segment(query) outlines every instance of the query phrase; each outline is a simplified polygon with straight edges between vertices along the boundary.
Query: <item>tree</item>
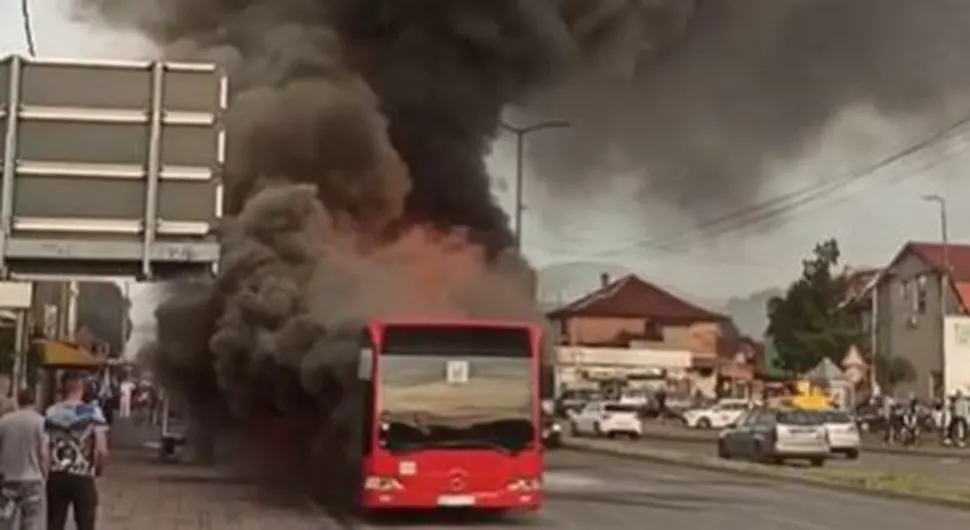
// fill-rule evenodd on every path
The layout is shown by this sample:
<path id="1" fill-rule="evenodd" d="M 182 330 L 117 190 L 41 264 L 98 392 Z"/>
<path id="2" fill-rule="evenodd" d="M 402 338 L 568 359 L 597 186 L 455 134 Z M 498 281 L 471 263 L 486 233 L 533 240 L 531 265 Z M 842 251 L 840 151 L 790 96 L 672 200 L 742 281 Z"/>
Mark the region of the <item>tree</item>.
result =
<path id="1" fill-rule="evenodd" d="M 890 393 L 898 385 L 916 382 L 917 374 L 914 366 L 909 360 L 904 358 L 895 356 L 889 357 L 883 355 L 879 355 L 874 358 L 876 381 L 883 390 Z"/>
<path id="2" fill-rule="evenodd" d="M 794 377 L 810 370 L 826 357 L 838 363 L 850 346 L 863 343 L 865 339 L 860 323 L 856 317 L 849 312 L 838 310 L 849 286 L 847 276 L 833 272 L 840 260 L 840 251 L 836 240 L 830 239 L 817 244 L 810 259 L 802 260 L 802 275 L 788 287 L 784 296 L 770 299 L 767 307 L 769 319 L 768 333 L 772 338 L 777 350 L 776 367 Z"/>

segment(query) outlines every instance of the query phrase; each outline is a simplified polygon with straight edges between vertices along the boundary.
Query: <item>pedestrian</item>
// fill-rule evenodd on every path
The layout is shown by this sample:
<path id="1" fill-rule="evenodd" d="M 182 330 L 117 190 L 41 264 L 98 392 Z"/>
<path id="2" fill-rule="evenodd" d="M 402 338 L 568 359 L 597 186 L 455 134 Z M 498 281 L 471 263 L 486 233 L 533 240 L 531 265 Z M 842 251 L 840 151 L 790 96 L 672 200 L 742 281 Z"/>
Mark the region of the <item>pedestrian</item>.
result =
<path id="1" fill-rule="evenodd" d="M 2 508 L 0 512 L 0 528 L 14 530 L 43 530 L 46 526 L 45 499 L 45 482 L 49 463 L 48 442 L 46 434 L 44 417 L 36 411 L 34 392 L 23 390 L 17 396 L 18 409 L 0 417 L 0 468 L 2 499 Z"/>
<path id="2" fill-rule="evenodd" d="M 123 418 L 128 418 L 131 414 L 132 408 L 133 394 L 135 393 L 136 387 L 135 383 L 128 379 L 125 379 L 120 385 L 120 400 L 119 415 Z"/>
<path id="3" fill-rule="evenodd" d="M 959 447 L 964 447 L 966 443 L 967 433 L 967 418 L 970 413 L 970 405 L 961 391 L 957 390 L 951 399 L 951 411 L 949 415 L 949 421 L 947 425 L 947 437 L 952 443 L 956 443 Z"/>
<path id="4" fill-rule="evenodd" d="M 86 378 L 81 372 L 68 371 L 61 377 L 62 400 L 47 408 L 46 425 L 50 442 L 51 466 L 47 484 L 48 520 L 48 530 L 65 530 L 68 509 L 72 507 L 76 530 L 94 530 L 98 504 L 97 479 L 108 455 L 107 426 L 104 415 L 97 403 L 85 401 Z"/>

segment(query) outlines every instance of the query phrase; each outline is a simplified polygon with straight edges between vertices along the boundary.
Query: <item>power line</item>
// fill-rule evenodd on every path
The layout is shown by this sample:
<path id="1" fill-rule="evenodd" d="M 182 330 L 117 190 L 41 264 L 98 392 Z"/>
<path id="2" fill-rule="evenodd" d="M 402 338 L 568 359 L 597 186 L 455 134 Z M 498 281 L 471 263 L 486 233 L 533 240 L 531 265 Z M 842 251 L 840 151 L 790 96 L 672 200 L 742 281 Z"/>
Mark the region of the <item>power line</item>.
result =
<path id="1" fill-rule="evenodd" d="M 28 52 L 31 57 L 36 56 L 36 47 L 33 33 L 29 0 L 21 0 L 21 9 L 23 29 L 25 39 Z"/>
<path id="2" fill-rule="evenodd" d="M 734 211 L 705 221 L 687 233 L 670 237 L 660 237 L 650 238 L 598 253 L 600 256 L 621 253 L 637 249 L 647 249 L 662 250 L 687 244 L 705 241 L 736 233 L 776 218 L 782 217 L 794 210 L 799 209 L 830 196 L 837 191 L 877 173 L 881 170 L 930 147 L 952 135 L 962 127 L 970 123 L 969 115 L 925 137 L 921 140 L 907 147 L 879 160 L 860 170 L 853 171 L 836 178 L 780 195 L 747 208 Z"/>

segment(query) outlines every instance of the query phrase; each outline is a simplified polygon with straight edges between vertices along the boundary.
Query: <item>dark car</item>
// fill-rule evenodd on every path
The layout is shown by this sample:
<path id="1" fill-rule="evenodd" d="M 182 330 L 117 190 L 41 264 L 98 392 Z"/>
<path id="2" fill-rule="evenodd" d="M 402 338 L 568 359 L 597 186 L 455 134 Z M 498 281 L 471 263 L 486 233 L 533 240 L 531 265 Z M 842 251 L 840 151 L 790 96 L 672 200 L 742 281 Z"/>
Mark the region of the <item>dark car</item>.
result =
<path id="1" fill-rule="evenodd" d="M 560 448 L 562 444 L 562 430 L 554 415 L 544 415 L 542 421 L 542 438 L 544 446 L 548 449 Z"/>
<path id="2" fill-rule="evenodd" d="M 872 403 L 864 403 L 856 407 L 854 414 L 860 431 L 865 432 L 882 432 L 886 427 L 886 419 L 880 406 Z"/>

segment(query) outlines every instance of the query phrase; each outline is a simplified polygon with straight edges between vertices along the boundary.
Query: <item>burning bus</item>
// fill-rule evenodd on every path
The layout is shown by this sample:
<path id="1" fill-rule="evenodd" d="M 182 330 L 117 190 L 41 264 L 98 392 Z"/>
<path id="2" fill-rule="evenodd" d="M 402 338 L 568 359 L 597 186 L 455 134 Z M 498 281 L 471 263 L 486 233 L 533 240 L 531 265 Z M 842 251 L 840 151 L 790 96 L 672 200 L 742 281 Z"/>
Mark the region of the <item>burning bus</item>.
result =
<path id="1" fill-rule="evenodd" d="M 370 323 L 363 332 L 358 371 L 363 407 L 361 507 L 366 511 L 460 507 L 487 510 L 538 510 L 542 501 L 541 411 L 540 404 L 541 329 L 534 324 L 470 320 L 440 320 L 432 321 L 379 321 Z"/>

